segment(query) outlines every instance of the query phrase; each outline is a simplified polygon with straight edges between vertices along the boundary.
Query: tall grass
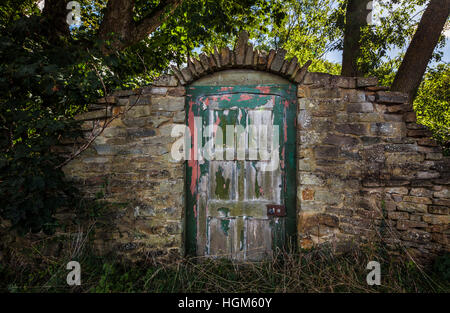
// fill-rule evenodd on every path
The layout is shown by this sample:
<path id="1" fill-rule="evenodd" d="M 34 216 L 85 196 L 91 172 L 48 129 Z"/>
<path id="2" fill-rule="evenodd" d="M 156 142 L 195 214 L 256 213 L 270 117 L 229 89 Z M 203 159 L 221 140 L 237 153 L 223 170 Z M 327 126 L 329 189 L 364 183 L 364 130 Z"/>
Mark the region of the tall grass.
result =
<path id="1" fill-rule="evenodd" d="M 326 248 L 293 254 L 281 252 L 271 261 L 255 263 L 234 263 L 224 259 L 191 258 L 165 263 L 124 263 L 111 258 L 98 258 L 86 252 L 75 257 L 81 264 L 82 285 L 77 287 L 68 287 L 66 282 L 67 271 L 65 265 L 67 260 L 63 258 L 50 264 L 31 264 L 14 267 L 3 265 L 0 269 L 0 291 L 5 292 L 179 292 L 217 292 L 222 293 L 255 292 L 378 292 L 450 292 L 450 284 L 448 277 L 448 254 L 440 259 L 438 266 L 421 268 L 406 256 L 393 256 L 375 244 L 361 246 L 354 246 L 345 253 L 337 254 Z M 369 271 L 366 267 L 369 261 L 378 261 L 381 265 L 381 286 L 369 286 L 365 280 Z"/>

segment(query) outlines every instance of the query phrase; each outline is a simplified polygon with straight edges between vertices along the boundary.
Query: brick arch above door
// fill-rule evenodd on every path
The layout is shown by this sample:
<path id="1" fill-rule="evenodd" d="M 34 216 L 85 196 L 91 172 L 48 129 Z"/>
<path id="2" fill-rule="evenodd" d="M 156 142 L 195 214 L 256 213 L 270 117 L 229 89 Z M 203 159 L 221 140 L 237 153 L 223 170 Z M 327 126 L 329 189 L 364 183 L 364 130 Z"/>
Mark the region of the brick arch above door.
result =
<path id="1" fill-rule="evenodd" d="M 220 52 L 216 47 L 214 53 L 207 55 L 204 53 L 200 54 L 199 59 L 193 58 L 189 58 L 187 62 L 187 66 L 180 68 L 172 66 L 172 70 L 175 76 L 179 81 L 181 85 L 187 85 L 203 77 L 219 71 L 234 69 L 251 69 L 276 74 L 296 84 L 302 83 L 304 79 L 311 61 L 307 61 L 304 65 L 298 64 L 296 56 L 289 60 L 285 59 L 287 51 L 283 49 L 277 50 L 270 50 L 268 53 L 264 51 L 255 50 L 250 42 L 248 42 L 248 32 L 242 32 L 239 37 L 233 50 L 226 47 L 221 48 Z"/>

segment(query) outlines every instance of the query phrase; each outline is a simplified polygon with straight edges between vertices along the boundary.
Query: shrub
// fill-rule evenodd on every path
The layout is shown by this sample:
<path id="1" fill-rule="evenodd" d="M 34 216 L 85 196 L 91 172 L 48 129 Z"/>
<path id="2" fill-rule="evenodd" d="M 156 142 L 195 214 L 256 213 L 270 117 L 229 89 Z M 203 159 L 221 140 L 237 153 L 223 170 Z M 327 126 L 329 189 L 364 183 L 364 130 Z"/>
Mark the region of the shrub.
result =
<path id="1" fill-rule="evenodd" d="M 426 73 L 423 81 L 418 91 L 417 97 L 414 102 L 414 108 L 416 112 L 418 123 L 427 126 L 433 133 L 434 138 L 442 145 L 446 154 L 450 154 L 450 63 L 443 63 L 445 64 L 440 64 Z"/>

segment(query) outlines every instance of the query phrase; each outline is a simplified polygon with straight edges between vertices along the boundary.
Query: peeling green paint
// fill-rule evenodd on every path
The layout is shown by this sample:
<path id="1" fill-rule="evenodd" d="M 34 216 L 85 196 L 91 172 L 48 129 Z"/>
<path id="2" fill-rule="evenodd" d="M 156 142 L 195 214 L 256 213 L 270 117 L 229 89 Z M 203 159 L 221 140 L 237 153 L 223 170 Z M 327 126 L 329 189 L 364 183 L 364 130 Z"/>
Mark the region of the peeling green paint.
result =
<path id="1" fill-rule="evenodd" d="M 240 232 L 240 251 L 243 251 L 244 249 L 245 242 L 244 239 L 245 239 L 244 234 L 244 229 L 242 228 Z"/>
<path id="2" fill-rule="evenodd" d="M 235 201 L 227 203 L 227 209 L 229 210 L 228 217 L 239 216 L 256 217 L 263 218 L 268 216 L 265 210 L 263 212 L 261 209 L 261 205 L 265 205 L 260 202 L 254 201 Z M 219 211 L 223 207 L 224 203 L 210 202 L 208 205 L 209 211 L 208 215 L 215 217 L 223 217 L 223 213 Z"/>
<path id="3" fill-rule="evenodd" d="M 260 187 L 258 181 L 258 172 L 256 166 L 256 162 L 252 162 L 252 166 L 254 167 L 256 172 L 255 177 L 255 187 L 254 185 L 255 194 L 256 198 L 260 198 L 261 194 L 260 191 Z"/>
<path id="4" fill-rule="evenodd" d="M 235 259 L 243 260 L 250 250 L 257 246 L 267 243 L 269 247 L 273 244 L 273 248 L 283 247 L 291 236 L 295 236 L 296 205 L 295 184 L 295 148 L 296 134 L 295 130 L 297 97 L 295 86 L 272 85 L 268 86 L 259 85 L 257 86 L 235 86 L 231 89 L 213 86 L 197 86 L 186 98 L 187 104 L 192 103 L 192 111 L 194 115 L 203 117 L 203 127 L 212 123 L 217 126 L 238 125 L 244 128 L 252 123 L 250 115 L 261 110 L 271 110 L 273 125 L 279 125 L 280 161 L 282 165 L 276 185 L 273 173 L 255 170 L 258 162 L 234 161 L 234 165 L 224 161 L 214 164 L 215 161 L 202 160 L 199 164 L 200 180 L 198 180 L 197 192 L 187 197 L 187 240 L 187 251 L 199 255 L 225 254 Z M 267 217 L 266 204 L 272 203 L 272 189 L 282 187 L 277 194 L 277 198 L 287 207 L 287 217 L 274 220 Z M 194 215 L 190 211 L 196 206 L 203 214 Z M 202 248 L 192 249 L 192 242 L 197 242 Z M 188 180 L 193 174 L 187 169 Z M 204 177 L 206 184 L 199 184 Z M 209 140 L 206 135 L 201 141 Z M 224 133 L 223 144 L 227 141 Z M 248 184 L 249 176 L 253 182 Z M 262 123 L 259 119 L 252 122 Z M 275 224 L 267 224 L 266 221 L 270 221 Z M 235 137 L 236 142 L 240 139 Z M 248 247 L 251 243 L 253 248 Z"/>
<path id="5" fill-rule="evenodd" d="M 228 219 L 222 219 L 221 222 L 221 228 L 223 232 L 224 232 L 226 236 L 228 236 L 228 232 L 230 227 L 230 220 Z"/>
<path id="6" fill-rule="evenodd" d="M 215 174 L 216 178 L 215 183 L 216 181 L 215 195 L 216 195 L 218 199 L 228 199 L 229 193 L 230 183 L 230 179 L 225 179 L 223 176 L 223 171 L 221 167 L 219 167 L 219 169 Z"/>
<path id="7" fill-rule="evenodd" d="M 230 212 L 230 209 L 229 208 L 221 207 L 223 208 L 219 208 L 218 211 L 219 212 L 222 214 L 223 214 L 224 217 L 228 217 Z"/>
<path id="8" fill-rule="evenodd" d="M 241 200 L 241 202 L 244 198 L 244 181 L 245 177 L 244 166 L 244 161 L 239 161 L 237 164 L 238 182 L 238 200 Z"/>
<path id="9" fill-rule="evenodd" d="M 256 198 L 260 198 L 260 187 L 258 183 L 258 175 L 256 175 L 255 180 L 255 184 L 254 189 L 255 187 L 255 192 Z"/>

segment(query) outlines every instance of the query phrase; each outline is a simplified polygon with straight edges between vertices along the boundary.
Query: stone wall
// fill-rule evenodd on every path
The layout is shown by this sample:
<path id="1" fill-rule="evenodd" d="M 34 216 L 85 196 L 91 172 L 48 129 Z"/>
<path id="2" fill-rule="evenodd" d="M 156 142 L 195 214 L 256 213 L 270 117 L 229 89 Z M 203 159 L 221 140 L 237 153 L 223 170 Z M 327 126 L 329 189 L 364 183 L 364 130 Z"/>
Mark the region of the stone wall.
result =
<path id="1" fill-rule="evenodd" d="M 405 95 L 387 91 L 373 78 L 351 78 L 307 72 L 308 63 L 300 68 L 296 59 L 285 60 L 285 51 L 271 51 L 267 53 L 254 50 L 245 34 L 239 38 L 234 51 L 225 48 L 209 56 L 201 55 L 200 60 L 192 59 L 184 69 L 173 68 L 174 75 L 161 77 L 151 85 L 134 91 L 120 91 L 92 105 L 90 111 L 77 118 L 83 120 L 83 129 L 87 135 L 107 121 L 109 126 L 95 139 L 94 144 L 64 168 L 67 177 L 75 181 L 89 197 L 124 204 L 113 210 L 112 217 L 101 232 L 96 233 L 96 246 L 102 251 L 113 251 L 122 253 L 128 257 L 183 255 L 184 195 L 184 163 L 171 160 L 170 148 L 175 139 L 171 135 L 172 126 L 185 123 L 185 87 L 202 77 L 222 70 L 239 69 L 241 75 L 246 69 L 274 73 L 298 85 L 298 156 L 297 204 L 298 239 L 300 247 L 307 248 L 324 243 L 334 244 L 362 240 L 383 240 L 385 245 L 393 245 L 400 242 L 413 253 L 432 255 L 443 250 L 449 250 L 450 200 L 450 161 L 430 138 L 430 133 L 415 122 L 415 114 Z"/>
<path id="2" fill-rule="evenodd" d="M 348 78 L 317 73 L 308 73 L 302 85 L 298 87 L 299 106 L 298 121 L 298 229 L 300 245 L 305 248 L 325 242 L 344 242 L 355 239 L 370 240 L 383 239 L 385 244 L 394 245 L 400 242 L 413 253 L 431 255 L 442 250 L 450 250 L 449 240 L 450 174 L 450 158 L 444 157 L 434 141 L 429 139 L 431 134 L 422 126 L 415 123 L 416 117 L 405 94 L 384 91 L 382 87 L 376 87 L 377 81 L 373 78 Z"/>
<path id="3" fill-rule="evenodd" d="M 100 130 L 105 122 L 109 121 L 108 125 L 88 149 L 64 167 L 65 174 L 79 185 L 87 197 L 120 204 L 113 207 L 113 212 L 106 212 L 108 218 L 102 219 L 103 225 L 96 231 L 94 244 L 100 253 L 113 251 L 133 259 L 145 256 L 182 256 L 183 243 L 184 185 L 184 166 L 182 162 L 176 162 L 170 159 L 170 146 L 176 139 L 171 136 L 172 127 L 176 124 L 184 124 L 185 88 L 178 85 L 176 78 L 169 76 L 163 76 L 151 86 L 131 91 L 120 91 L 90 106 L 92 110 L 76 118 L 83 120 L 82 127 L 87 140 L 92 133 Z M 69 144 L 68 149 L 73 149 Z"/>

